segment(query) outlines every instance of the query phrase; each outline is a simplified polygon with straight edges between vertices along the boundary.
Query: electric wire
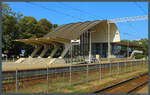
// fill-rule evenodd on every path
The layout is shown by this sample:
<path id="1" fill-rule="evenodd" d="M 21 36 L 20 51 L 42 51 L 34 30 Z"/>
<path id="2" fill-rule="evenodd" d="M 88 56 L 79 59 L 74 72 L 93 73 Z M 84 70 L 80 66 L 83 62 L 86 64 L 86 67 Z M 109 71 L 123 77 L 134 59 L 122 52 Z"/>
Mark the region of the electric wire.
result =
<path id="1" fill-rule="evenodd" d="M 134 2 L 137 7 L 145 14 L 147 14 L 147 12 L 142 8 L 144 7 L 140 6 L 137 2 Z"/>
<path id="2" fill-rule="evenodd" d="M 44 6 L 33 3 L 29 2 L 25 2 L 32 5 L 37 6 L 50 11 L 61 14 L 62 15 L 63 15 L 73 18 L 73 19 L 84 20 L 83 18 L 76 17 L 66 13 L 59 11 L 49 8 L 48 8 Z"/>
<path id="3" fill-rule="evenodd" d="M 58 2 L 59 4 L 65 6 L 66 7 L 70 7 L 68 8 L 82 13 L 85 14 L 89 15 L 97 19 L 96 17 L 103 19 L 106 19 L 102 17 L 94 14 L 92 13 L 90 13 L 86 11 L 80 10 L 82 9 L 75 8 L 69 5 L 65 4 L 61 2 Z"/>

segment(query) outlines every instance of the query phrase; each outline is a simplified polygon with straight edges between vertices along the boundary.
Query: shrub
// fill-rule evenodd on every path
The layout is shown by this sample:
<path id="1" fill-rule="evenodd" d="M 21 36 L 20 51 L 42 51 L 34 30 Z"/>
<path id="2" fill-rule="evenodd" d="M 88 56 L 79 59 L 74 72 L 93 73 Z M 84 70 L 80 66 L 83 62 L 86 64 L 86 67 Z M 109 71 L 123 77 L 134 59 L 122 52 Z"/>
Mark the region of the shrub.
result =
<path id="1" fill-rule="evenodd" d="M 136 59 L 146 58 L 147 56 L 146 55 L 138 54 L 135 56 L 135 60 Z"/>

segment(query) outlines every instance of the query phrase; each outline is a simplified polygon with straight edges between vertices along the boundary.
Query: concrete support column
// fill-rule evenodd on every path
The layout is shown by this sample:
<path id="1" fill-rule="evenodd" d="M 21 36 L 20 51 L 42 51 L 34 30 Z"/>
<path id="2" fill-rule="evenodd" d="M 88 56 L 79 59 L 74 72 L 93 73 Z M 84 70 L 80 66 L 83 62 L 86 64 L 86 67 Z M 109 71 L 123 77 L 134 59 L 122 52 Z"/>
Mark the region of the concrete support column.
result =
<path id="1" fill-rule="evenodd" d="M 62 52 L 59 58 L 63 58 L 66 54 L 70 48 L 71 44 L 65 44 L 64 50 Z"/>
<path id="2" fill-rule="evenodd" d="M 110 62 L 111 53 L 111 49 L 110 38 L 110 23 L 108 21 L 108 53 L 107 58 L 108 56 L 108 61 Z"/>
<path id="3" fill-rule="evenodd" d="M 42 58 L 46 53 L 49 48 L 49 45 L 44 44 L 44 48 L 41 53 L 39 57 L 37 58 Z"/>
<path id="4" fill-rule="evenodd" d="M 30 57 L 34 57 L 39 50 L 40 50 L 41 46 L 40 45 L 36 45 L 35 48 Z"/>
<path id="5" fill-rule="evenodd" d="M 59 48 L 61 46 L 55 45 L 54 44 L 54 48 L 51 53 L 49 57 L 48 55 L 48 58 L 52 58 Z"/>

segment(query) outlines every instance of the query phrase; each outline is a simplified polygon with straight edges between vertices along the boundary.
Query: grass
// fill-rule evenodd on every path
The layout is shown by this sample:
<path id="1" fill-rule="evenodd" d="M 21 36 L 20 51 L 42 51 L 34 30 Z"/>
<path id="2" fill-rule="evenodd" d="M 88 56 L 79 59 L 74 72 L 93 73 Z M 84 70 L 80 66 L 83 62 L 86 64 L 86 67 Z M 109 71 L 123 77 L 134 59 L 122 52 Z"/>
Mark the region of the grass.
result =
<path id="1" fill-rule="evenodd" d="M 89 90 L 87 89 L 83 89 L 79 90 L 74 90 L 73 93 L 88 93 Z"/>
<path id="2" fill-rule="evenodd" d="M 38 83 L 40 84 L 32 85 L 31 88 L 36 88 L 44 85 L 42 84 L 44 83 Z"/>
<path id="3" fill-rule="evenodd" d="M 70 85 L 72 86 L 69 85 L 69 86 L 64 87 L 69 90 L 74 90 L 75 89 L 74 86 Z"/>
<path id="4" fill-rule="evenodd" d="M 11 79 L 7 79 L 9 80 L 4 80 L 3 79 L 2 84 L 5 83 L 9 83 L 14 81 Z"/>
<path id="5" fill-rule="evenodd" d="M 52 93 L 60 93 L 60 89 L 56 89 L 56 90 L 49 92 Z"/>

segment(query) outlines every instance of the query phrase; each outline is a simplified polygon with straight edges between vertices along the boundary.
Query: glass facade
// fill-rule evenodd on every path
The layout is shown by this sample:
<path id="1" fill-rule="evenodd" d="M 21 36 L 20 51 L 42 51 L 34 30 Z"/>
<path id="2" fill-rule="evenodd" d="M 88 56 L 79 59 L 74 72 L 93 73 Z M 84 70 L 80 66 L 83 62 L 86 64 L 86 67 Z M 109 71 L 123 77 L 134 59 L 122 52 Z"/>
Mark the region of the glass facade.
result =
<path id="1" fill-rule="evenodd" d="M 80 44 L 78 45 L 73 45 L 72 48 L 72 57 L 79 57 L 79 56 L 83 58 L 87 57 L 89 54 L 89 40 L 90 34 L 87 30 L 87 32 L 85 32 L 81 35 L 80 36 L 78 39 L 80 39 Z M 67 54 L 65 57 L 70 57 L 71 56 L 71 52 L 69 50 Z"/>
<path id="2" fill-rule="evenodd" d="M 78 45 L 73 45 L 72 48 L 72 56 L 73 58 L 78 57 L 80 57 L 85 58 L 89 56 L 89 52 L 90 38 L 90 34 L 89 32 L 85 32 L 77 39 L 80 39 L 80 44 Z M 107 57 L 108 45 L 107 43 L 92 43 L 91 48 L 91 52 L 93 57 L 96 57 L 97 54 L 101 56 L 102 58 L 106 58 Z M 115 44 L 111 44 L 111 54 L 114 55 L 116 54 L 117 50 L 117 45 Z M 71 57 L 71 52 L 69 51 L 66 56 L 67 57 Z"/>
<path id="3" fill-rule="evenodd" d="M 92 56 L 96 56 L 97 54 L 101 56 L 102 58 L 107 57 L 107 50 L 108 46 L 107 48 L 107 43 L 92 43 Z"/>
<path id="4" fill-rule="evenodd" d="M 106 43 L 92 43 L 92 56 L 96 57 L 94 56 L 99 55 L 103 58 L 106 58 L 108 53 L 107 54 L 108 48 L 108 44 Z M 111 55 L 116 55 L 117 51 L 117 45 L 115 44 L 111 44 Z"/>

